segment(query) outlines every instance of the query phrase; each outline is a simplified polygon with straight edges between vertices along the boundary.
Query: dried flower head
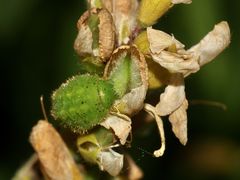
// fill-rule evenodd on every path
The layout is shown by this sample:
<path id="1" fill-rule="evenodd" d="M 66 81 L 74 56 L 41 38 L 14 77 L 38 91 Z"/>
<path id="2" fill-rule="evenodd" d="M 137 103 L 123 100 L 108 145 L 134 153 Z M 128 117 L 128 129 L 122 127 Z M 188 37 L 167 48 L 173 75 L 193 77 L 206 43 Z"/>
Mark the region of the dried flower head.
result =
<path id="1" fill-rule="evenodd" d="M 105 61 L 110 57 L 115 45 L 115 28 L 111 14 L 105 9 L 98 9 L 94 8 L 88 11 L 87 11 L 82 15 L 78 21 L 77 25 L 78 29 L 78 34 L 74 44 L 74 48 L 79 55 L 81 56 L 92 55 L 98 57 L 103 61 Z"/>

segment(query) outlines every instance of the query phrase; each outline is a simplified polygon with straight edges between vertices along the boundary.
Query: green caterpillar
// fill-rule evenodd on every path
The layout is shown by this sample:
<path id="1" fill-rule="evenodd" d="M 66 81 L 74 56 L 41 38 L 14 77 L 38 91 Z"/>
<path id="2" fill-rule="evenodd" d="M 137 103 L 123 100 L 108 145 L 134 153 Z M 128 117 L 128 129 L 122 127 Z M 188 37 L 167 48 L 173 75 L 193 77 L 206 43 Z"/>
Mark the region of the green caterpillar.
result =
<path id="1" fill-rule="evenodd" d="M 113 104 L 116 100 L 120 99 L 132 89 L 141 84 L 140 78 L 141 80 L 140 73 L 135 59 L 134 61 L 136 55 L 132 52 L 136 52 L 135 47 L 123 47 L 114 53 L 113 56 L 114 57 L 111 61 L 111 65 L 108 66 L 105 74 L 104 79 L 96 75 L 91 75 L 87 74 L 83 75 L 78 75 L 69 80 L 61 85 L 60 88 L 55 91 L 52 96 L 52 108 L 51 112 L 54 118 L 60 122 L 64 126 L 69 128 L 73 131 L 80 132 L 88 130 L 97 125 L 101 123 L 107 116 L 109 112 L 111 112 Z"/>
<path id="2" fill-rule="evenodd" d="M 55 91 L 52 96 L 52 114 L 56 120 L 60 120 L 60 123 L 70 128 L 75 131 L 82 131 L 87 130 L 100 123 L 100 122 L 107 114 L 114 101 L 117 97 L 112 84 L 110 81 L 104 80 L 96 76 L 84 75 L 77 75 L 60 86 L 60 88 Z"/>

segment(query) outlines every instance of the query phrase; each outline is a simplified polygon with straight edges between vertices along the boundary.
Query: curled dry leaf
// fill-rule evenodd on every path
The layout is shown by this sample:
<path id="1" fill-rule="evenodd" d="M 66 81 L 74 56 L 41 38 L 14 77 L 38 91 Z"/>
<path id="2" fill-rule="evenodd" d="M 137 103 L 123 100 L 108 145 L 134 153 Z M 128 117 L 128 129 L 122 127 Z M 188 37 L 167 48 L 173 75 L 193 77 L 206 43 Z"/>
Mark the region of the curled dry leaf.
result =
<path id="1" fill-rule="evenodd" d="M 185 91 L 184 78 L 182 74 L 173 74 L 170 79 L 169 81 L 169 85 L 165 88 L 164 94 L 163 92 L 160 96 L 160 101 L 156 106 L 156 108 L 158 115 L 163 116 L 169 115 L 170 114 L 178 108 L 180 107 L 183 102 L 185 98 Z"/>
<path id="2" fill-rule="evenodd" d="M 37 125 L 33 127 L 30 137 L 30 141 L 37 154 L 46 175 L 52 180 L 64 180 L 68 179 L 79 180 L 83 179 L 79 171 L 78 167 L 74 161 L 71 154 L 68 149 L 64 142 L 58 133 L 53 127 L 53 126 L 46 121 L 42 120 L 40 120 Z"/>
<path id="3" fill-rule="evenodd" d="M 170 122 L 172 126 L 172 130 L 177 138 L 178 138 L 181 143 L 181 144 L 186 145 L 187 141 L 187 113 L 186 111 L 188 107 L 188 101 L 185 99 L 181 106 L 176 110 L 172 113 L 170 114 L 169 119 Z"/>
<path id="4" fill-rule="evenodd" d="M 111 14 L 105 9 L 100 9 L 92 8 L 91 10 L 87 11 L 82 15 L 78 21 L 77 25 L 78 29 L 78 34 L 76 40 L 75 38 L 74 47 L 75 51 L 81 56 L 85 56 L 89 55 L 98 56 L 104 61 L 110 57 L 115 45 L 115 28 Z"/>
<path id="5" fill-rule="evenodd" d="M 214 29 L 210 32 L 197 44 L 188 50 L 189 52 L 193 52 L 194 56 L 200 57 L 199 58 L 199 62 L 200 66 L 202 66 L 207 63 L 208 63 L 212 60 L 224 50 L 230 43 L 230 29 L 227 22 L 225 21 L 223 21 L 215 25 Z"/>
<path id="6" fill-rule="evenodd" d="M 126 142 L 128 136 L 131 131 L 131 119 L 124 115 L 114 113 L 114 115 L 111 115 L 107 117 L 105 121 L 100 124 L 107 129 L 111 129 L 110 128 L 114 131 L 115 135 L 119 138 L 121 144 L 124 145 Z"/>

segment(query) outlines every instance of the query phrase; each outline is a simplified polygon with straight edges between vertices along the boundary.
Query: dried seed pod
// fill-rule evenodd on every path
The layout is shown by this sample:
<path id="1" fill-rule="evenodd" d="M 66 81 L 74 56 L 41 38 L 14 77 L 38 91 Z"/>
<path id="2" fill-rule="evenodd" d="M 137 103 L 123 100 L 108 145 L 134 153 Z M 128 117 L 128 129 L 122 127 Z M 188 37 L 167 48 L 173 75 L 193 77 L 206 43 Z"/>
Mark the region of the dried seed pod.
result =
<path id="1" fill-rule="evenodd" d="M 102 127 L 99 127 L 91 132 L 90 134 L 86 135 L 79 136 L 77 140 L 77 146 L 79 151 L 81 155 L 86 161 L 91 163 L 94 164 L 98 164 L 100 169 L 106 171 L 111 175 L 114 176 L 118 175 L 121 170 L 123 166 L 123 155 L 120 154 L 112 150 L 111 148 L 114 147 L 115 138 L 111 131 L 108 130 Z"/>
<path id="2" fill-rule="evenodd" d="M 118 109 L 122 113 L 131 116 L 133 115 L 141 109 L 142 109 L 148 86 L 148 72 L 146 63 L 143 54 L 134 46 L 122 46 L 115 50 L 110 60 L 105 69 L 104 77 L 113 81 L 114 88 L 120 99 L 115 102 L 114 107 Z"/>
<path id="3" fill-rule="evenodd" d="M 96 76 L 84 75 L 79 75 L 72 78 L 65 83 L 64 83 L 53 93 L 52 98 L 52 113 L 53 117 L 57 120 L 63 125 L 69 128 L 73 131 L 85 131 L 102 122 L 104 118 L 108 113 L 115 100 L 117 97 L 112 84 L 108 81 L 102 79 Z"/>
<path id="4" fill-rule="evenodd" d="M 91 55 L 100 57 L 101 61 L 105 62 L 111 55 L 112 52 L 114 48 L 115 40 L 115 28 L 114 26 L 112 17 L 108 10 L 104 9 L 98 9 L 94 8 L 88 11 L 87 11 L 82 15 L 78 21 L 77 25 L 78 29 L 78 34 L 74 44 L 74 48 L 77 53 L 81 56 L 87 56 Z"/>

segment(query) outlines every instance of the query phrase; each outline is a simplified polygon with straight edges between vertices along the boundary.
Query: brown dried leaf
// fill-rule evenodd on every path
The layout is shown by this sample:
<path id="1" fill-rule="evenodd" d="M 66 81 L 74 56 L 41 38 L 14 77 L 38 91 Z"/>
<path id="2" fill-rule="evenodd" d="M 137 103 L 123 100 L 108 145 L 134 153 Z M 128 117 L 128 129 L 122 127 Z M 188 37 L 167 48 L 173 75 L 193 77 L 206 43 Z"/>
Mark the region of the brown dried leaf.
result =
<path id="1" fill-rule="evenodd" d="M 198 63 L 199 61 L 200 66 L 202 66 L 207 63 L 208 63 L 212 60 L 224 50 L 230 43 L 230 30 L 227 22 L 225 21 L 223 21 L 215 25 L 214 29 L 205 36 L 199 43 L 192 47 L 187 51 L 192 52 L 193 52 L 194 56 L 200 57 L 199 58 Z"/>
<path id="2" fill-rule="evenodd" d="M 163 116 L 169 115 L 170 114 L 178 108 L 180 107 L 183 102 L 185 98 L 185 91 L 184 78 L 182 74 L 173 74 L 171 78 L 170 79 L 169 84 L 165 89 L 164 94 L 163 92 L 160 96 L 160 101 L 156 106 L 156 108 L 158 115 Z"/>
<path id="3" fill-rule="evenodd" d="M 129 135 L 131 131 L 131 119 L 126 116 L 118 114 L 114 114 L 116 115 L 111 115 L 107 117 L 107 119 L 103 122 L 100 124 L 107 129 L 111 129 L 110 128 L 114 131 L 115 135 L 119 138 L 121 144 L 124 145 L 126 142 L 127 138 Z"/>
<path id="4" fill-rule="evenodd" d="M 187 141 L 187 113 L 186 111 L 188 107 L 188 101 L 185 99 L 181 106 L 169 116 L 169 121 L 171 122 L 172 126 L 172 130 L 177 138 L 178 138 L 181 143 L 181 144 L 186 145 Z"/>
<path id="5" fill-rule="evenodd" d="M 53 127 L 53 126 L 46 121 L 42 120 L 40 120 L 37 125 L 33 127 L 30 137 L 30 141 L 37 154 L 45 173 L 46 173 L 48 177 L 52 180 L 67 180 L 65 179 L 79 180 L 83 179 L 79 171 L 78 167 L 74 161 L 67 147 L 61 137 L 58 133 Z"/>

